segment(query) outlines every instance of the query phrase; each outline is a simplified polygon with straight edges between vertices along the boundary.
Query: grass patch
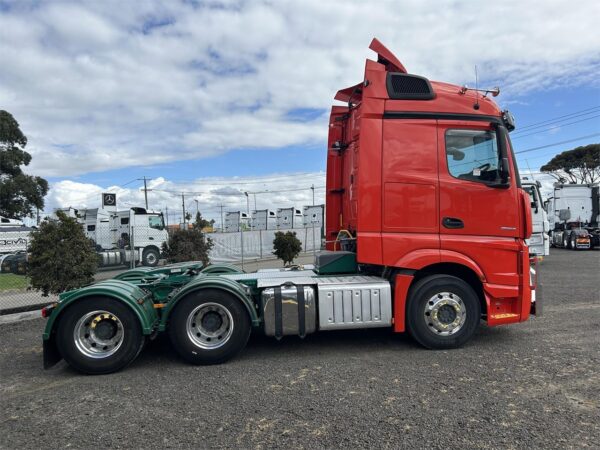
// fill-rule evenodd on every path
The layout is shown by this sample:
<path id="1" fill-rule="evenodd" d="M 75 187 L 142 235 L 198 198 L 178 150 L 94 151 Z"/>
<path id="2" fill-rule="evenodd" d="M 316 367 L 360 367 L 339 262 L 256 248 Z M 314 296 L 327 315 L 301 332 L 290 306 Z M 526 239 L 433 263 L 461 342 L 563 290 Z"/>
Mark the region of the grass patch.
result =
<path id="1" fill-rule="evenodd" d="M 18 289 L 23 290 L 27 288 L 29 284 L 29 279 L 27 276 L 11 274 L 0 274 L 0 292 L 7 290 Z"/>

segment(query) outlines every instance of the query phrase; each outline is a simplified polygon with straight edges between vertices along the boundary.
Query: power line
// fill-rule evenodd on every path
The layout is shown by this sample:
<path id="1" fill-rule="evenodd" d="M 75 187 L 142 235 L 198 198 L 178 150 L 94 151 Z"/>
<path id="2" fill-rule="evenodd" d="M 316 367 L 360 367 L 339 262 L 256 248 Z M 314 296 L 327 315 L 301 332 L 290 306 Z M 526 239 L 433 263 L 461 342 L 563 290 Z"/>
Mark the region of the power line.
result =
<path id="1" fill-rule="evenodd" d="M 533 151 L 551 147 L 560 145 L 577 141 L 593 137 L 600 135 L 600 133 L 595 133 L 590 135 L 582 136 L 576 138 L 563 141 L 532 148 L 522 150 L 515 152 L 515 154 L 519 154 Z"/>
<path id="2" fill-rule="evenodd" d="M 536 131 L 527 134 L 516 136 L 518 137 L 513 138 L 513 140 L 519 139 L 525 137 L 541 133 L 555 129 L 558 127 L 563 127 L 571 125 L 590 120 L 596 118 L 600 117 L 600 114 L 594 116 L 567 123 L 553 125 L 548 128 Z"/>
<path id="3" fill-rule="evenodd" d="M 556 121 L 560 121 L 560 119 L 569 120 L 573 118 L 598 112 L 594 110 L 600 109 L 600 105 L 593 107 L 589 108 L 578 111 L 549 119 L 543 121 L 520 127 L 512 134 L 518 134 L 524 131 L 546 125 Z"/>

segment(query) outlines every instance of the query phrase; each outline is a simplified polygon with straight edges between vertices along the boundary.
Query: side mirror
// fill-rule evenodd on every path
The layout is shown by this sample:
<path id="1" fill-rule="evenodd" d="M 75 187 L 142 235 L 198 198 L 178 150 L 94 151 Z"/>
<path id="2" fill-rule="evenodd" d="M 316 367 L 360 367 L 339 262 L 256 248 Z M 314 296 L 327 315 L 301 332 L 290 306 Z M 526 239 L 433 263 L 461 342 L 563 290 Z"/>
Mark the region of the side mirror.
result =
<path id="1" fill-rule="evenodd" d="M 537 201 L 532 201 L 530 206 L 531 206 L 532 209 L 535 209 L 535 213 L 537 214 L 539 210 Z"/>

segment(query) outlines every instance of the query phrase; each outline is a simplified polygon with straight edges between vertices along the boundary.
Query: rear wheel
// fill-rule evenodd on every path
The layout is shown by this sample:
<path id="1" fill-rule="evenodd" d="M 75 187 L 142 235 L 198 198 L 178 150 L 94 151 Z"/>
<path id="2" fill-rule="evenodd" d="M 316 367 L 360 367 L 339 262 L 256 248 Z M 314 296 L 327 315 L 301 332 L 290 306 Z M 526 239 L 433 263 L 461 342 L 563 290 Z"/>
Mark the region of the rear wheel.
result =
<path id="1" fill-rule="evenodd" d="M 144 342 L 144 338 L 139 320 L 130 308 L 117 300 L 106 298 L 91 298 L 83 300 L 68 307 L 60 318 L 56 334 L 57 346 L 62 356 L 72 367 L 81 372 L 91 374 L 104 374 L 118 371 L 133 361 L 142 349 Z"/>
<path id="2" fill-rule="evenodd" d="M 481 307 L 477 295 L 470 285 L 461 279 L 447 275 L 432 275 L 418 281 L 411 289 L 408 299 L 407 310 L 407 320 L 408 330 L 415 340 L 425 347 L 432 349 L 444 349 L 460 347 L 472 337 L 479 323 L 481 315 Z"/>
<path id="3" fill-rule="evenodd" d="M 238 299 L 226 292 L 216 289 L 205 289 L 190 295 L 179 302 L 171 316 L 169 326 L 169 335 L 174 348 L 184 359 L 193 364 L 217 364 L 222 363 L 234 357 L 246 346 L 251 330 L 251 322 L 245 307 Z"/>

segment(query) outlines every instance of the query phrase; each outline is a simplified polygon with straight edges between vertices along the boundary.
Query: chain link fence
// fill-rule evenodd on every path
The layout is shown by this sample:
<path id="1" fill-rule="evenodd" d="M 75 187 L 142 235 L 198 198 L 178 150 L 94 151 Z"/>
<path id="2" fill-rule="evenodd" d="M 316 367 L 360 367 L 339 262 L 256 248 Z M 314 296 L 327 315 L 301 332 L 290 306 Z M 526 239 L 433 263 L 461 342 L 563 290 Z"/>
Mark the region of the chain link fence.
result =
<path id="1" fill-rule="evenodd" d="M 118 273 L 140 265 L 153 266 L 164 264 L 161 252 L 163 242 L 168 240 L 169 235 L 160 215 L 138 214 L 132 212 L 118 216 L 110 217 L 87 215 L 78 218 L 98 258 L 98 270 L 95 276 L 95 281 L 113 277 Z M 38 309 L 45 305 L 56 301 L 57 297 L 52 295 L 45 297 L 38 291 L 31 289 L 28 273 L 29 253 L 29 244 L 32 235 L 37 230 L 25 227 L 16 227 L 16 230 L 0 229 L 0 315 Z M 209 256 L 212 263 L 225 262 L 236 264 L 246 270 L 254 270 L 258 261 L 273 260 L 272 266 L 278 265 L 273 254 L 273 240 L 278 230 L 242 230 L 237 232 L 205 234 L 214 244 Z M 280 231 L 294 231 L 302 244 L 302 262 L 306 264 L 307 257 L 321 248 L 323 231 L 321 225 Z M 62 263 L 57 258 L 57 268 Z"/>

